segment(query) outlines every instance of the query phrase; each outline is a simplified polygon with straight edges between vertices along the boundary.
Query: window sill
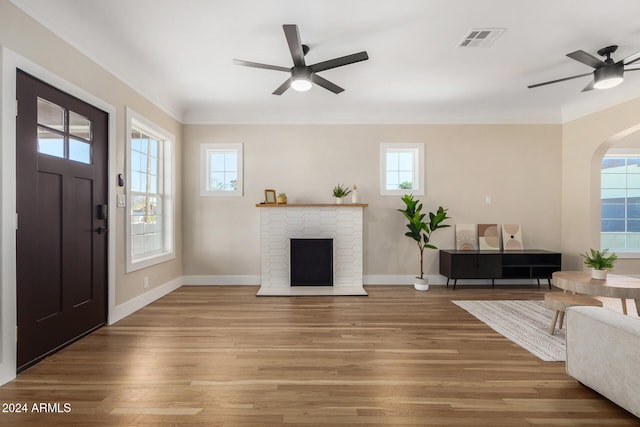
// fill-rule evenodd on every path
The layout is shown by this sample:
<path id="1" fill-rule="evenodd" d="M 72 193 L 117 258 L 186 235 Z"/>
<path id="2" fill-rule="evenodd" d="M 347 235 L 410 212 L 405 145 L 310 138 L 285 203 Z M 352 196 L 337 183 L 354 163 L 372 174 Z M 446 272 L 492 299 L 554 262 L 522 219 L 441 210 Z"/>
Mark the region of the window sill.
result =
<path id="1" fill-rule="evenodd" d="M 150 267 L 176 258 L 174 252 L 166 252 L 161 254 L 151 256 L 146 258 L 142 258 L 137 260 L 133 262 L 128 262 L 126 268 L 126 273 L 134 272 L 141 269 Z"/>
<path id="2" fill-rule="evenodd" d="M 406 194 L 411 194 L 415 196 L 424 196 L 424 190 L 418 189 L 404 189 L 402 190 L 381 190 L 380 193 L 381 196 L 388 196 L 401 197 L 405 195 Z"/>
<path id="3" fill-rule="evenodd" d="M 238 190 L 236 191 L 202 191 L 200 195 L 202 197 L 242 197 L 243 195 L 242 191 Z"/>
<path id="4" fill-rule="evenodd" d="M 618 257 L 620 259 L 640 259 L 640 251 L 636 252 L 631 252 L 627 251 L 623 252 L 610 249 L 609 252 L 611 253 L 615 253 Z"/>

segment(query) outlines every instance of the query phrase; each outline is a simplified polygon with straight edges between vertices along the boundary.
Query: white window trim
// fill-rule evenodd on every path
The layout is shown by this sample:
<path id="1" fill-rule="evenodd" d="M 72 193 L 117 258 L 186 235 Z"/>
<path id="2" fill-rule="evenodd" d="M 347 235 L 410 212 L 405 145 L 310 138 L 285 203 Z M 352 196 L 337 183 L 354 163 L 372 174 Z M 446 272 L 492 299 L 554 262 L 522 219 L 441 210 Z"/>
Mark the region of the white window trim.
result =
<path id="1" fill-rule="evenodd" d="M 243 196 L 243 143 L 202 143 L 200 146 L 200 195 L 203 197 L 239 197 Z M 229 151 L 234 149 L 237 153 L 237 171 L 238 175 L 237 182 L 237 189 L 233 191 L 227 190 L 212 190 L 208 189 L 209 175 L 209 157 L 208 153 L 214 151 Z"/>
<path id="2" fill-rule="evenodd" d="M 603 158 L 612 157 L 623 157 L 627 158 L 634 157 L 640 157 L 640 148 L 634 147 L 613 147 L 608 149 Z M 611 252 L 615 252 L 619 259 L 640 259 L 640 250 L 634 250 L 627 248 L 620 250 L 613 248 L 601 248 L 602 249 L 610 249 Z M 603 171 L 599 170 L 600 186 L 600 191 L 602 188 L 602 184 L 601 180 L 602 172 Z M 603 232 L 600 224 L 599 235 L 601 240 Z M 598 222 L 601 222 L 601 216 L 599 216 Z M 599 200 L 599 206 L 601 206 L 601 200 Z"/>
<path id="3" fill-rule="evenodd" d="M 380 182 L 380 195 L 385 196 L 401 196 L 408 193 L 418 196 L 424 195 L 424 143 L 380 143 L 380 150 L 379 158 L 380 168 L 379 172 Z M 414 168 L 414 189 L 406 189 L 388 190 L 386 187 L 387 167 L 386 162 L 387 156 L 387 152 L 392 151 L 401 151 L 404 150 L 410 150 L 416 152 Z"/>
<path id="4" fill-rule="evenodd" d="M 173 175 L 175 168 L 175 136 L 127 106 L 126 111 L 126 151 L 125 155 L 126 171 L 126 205 L 125 224 L 126 234 L 125 239 L 126 269 L 127 273 L 149 267 L 175 258 L 175 227 L 174 223 L 175 201 L 175 182 Z M 163 141 L 163 162 L 164 166 L 163 175 L 163 235 L 164 247 L 162 251 L 145 257 L 133 258 L 131 244 L 131 222 L 130 218 L 131 198 L 131 143 L 132 125 Z"/>

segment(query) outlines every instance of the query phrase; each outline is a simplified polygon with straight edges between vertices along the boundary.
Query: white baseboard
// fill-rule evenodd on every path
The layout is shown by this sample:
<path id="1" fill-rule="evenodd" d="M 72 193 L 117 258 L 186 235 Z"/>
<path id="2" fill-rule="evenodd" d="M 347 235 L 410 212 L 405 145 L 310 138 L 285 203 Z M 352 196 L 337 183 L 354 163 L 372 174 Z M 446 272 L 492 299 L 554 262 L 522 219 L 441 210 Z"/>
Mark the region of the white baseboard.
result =
<path id="1" fill-rule="evenodd" d="M 365 275 L 363 278 L 364 285 L 413 285 L 415 276 L 409 275 Z M 504 284 L 516 285 L 520 284 L 524 285 L 537 284 L 536 279 L 496 279 L 495 285 Z M 458 285 L 484 285 L 491 284 L 491 280 L 483 279 L 459 279 L 457 282 Z M 446 285 L 447 281 L 446 277 L 436 274 L 426 276 L 430 285 Z M 546 279 L 540 279 L 540 285 L 547 285 Z M 453 285 L 453 280 L 449 280 L 449 284 Z"/>
<path id="2" fill-rule="evenodd" d="M 504 284 L 507 285 L 536 285 L 537 283 L 536 279 L 495 279 L 494 284 L 497 286 Z M 472 286 L 476 285 L 481 286 L 491 285 L 492 283 L 491 279 L 457 279 L 457 285 Z M 546 279 L 540 279 L 540 286 L 544 286 L 548 287 L 548 283 Z M 449 285 L 453 285 L 454 281 L 452 278 L 449 282 Z M 444 278 L 443 284 L 446 284 L 446 278 Z"/>
<path id="3" fill-rule="evenodd" d="M 111 325 L 133 313 L 151 303 L 177 289 L 183 285 L 184 277 L 178 277 L 139 296 L 122 304 L 115 306 L 113 312 L 109 313 L 108 325 Z"/>
<path id="4" fill-rule="evenodd" d="M 186 285 L 214 286 L 229 285 L 243 285 L 260 286 L 260 275 L 191 275 L 189 276 L 183 276 L 183 284 Z"/>
<path id="5" fill-rule="evenodd" d="M 416 276 L 412 275 L 364 275 L 363 278 L 364 285 L 413 285 Z M 439 275 L 427 275 L 426 277 L 430 285 L 442 285 L 446 284 L 446 278 Z"/>
<path id="6" fill-rule="evenodd" d="M 260 275 L 191 275 L 183 277 L 183 285 L 209 286 L 236 285 L 245 285 L 260 286 Z M 365 275 L 363 278 L 363 285 L 413 285 L 415 276 L 409 275 Z M 444 285 L 447 279 L 439 275 L 427 275 L 430 284 L 437 285 Z"/>

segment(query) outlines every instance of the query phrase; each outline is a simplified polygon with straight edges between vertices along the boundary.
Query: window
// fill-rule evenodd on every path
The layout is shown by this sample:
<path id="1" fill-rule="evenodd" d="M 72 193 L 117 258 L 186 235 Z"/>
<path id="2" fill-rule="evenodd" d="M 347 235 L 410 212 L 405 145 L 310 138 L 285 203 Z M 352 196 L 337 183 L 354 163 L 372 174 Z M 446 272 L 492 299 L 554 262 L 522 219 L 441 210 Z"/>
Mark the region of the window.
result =
<path id="1" fill-rule="evenodd" d="M 243 196 L 243 147 L 241 143 L 226 144 L 218 143 L 208 143 L 206 144 L 201 144 L 200 152 L 201 170 L 200 168 L 201 182 L 201 196 Z"/>
<path id="2" fill-rule="evenodd" d="M 39 97 L 37 101 L 37 119 L 38 125 L 37 129 L 38 141 L 37 149 L 39 153 L 54 157 L 63 158 L 85 164 L 92 164 L 91 152 L 92 136 L 92 121 L 82 115 Z"/>
<path id="3" fill-rule="evenodd" d="M 127 202 L 128 210 L 126 227 L 127 239 L 127 273 L 174 258 L 173 215 L 173 204 L 174 184 L 172 179 L 175 137 L 128 108 L 127 109 Z"/>
<path id="4" fill-rule="evenodd" d="M 601 248 L 607 248 L 613 251 L 634 252 L 640 252 L 640 151 L 627 150 L 623 153 L 617 155 L 615 151 L 611 150 L 603 159 L 601 167 Z"/>
<path id="5" fill-rule="evenodd" d="M 380 145 L 380 195 L 400 195 L 408 193 L 416 195 L 424 195 L 424 144 L 390 144 L 384 143 Z"/>

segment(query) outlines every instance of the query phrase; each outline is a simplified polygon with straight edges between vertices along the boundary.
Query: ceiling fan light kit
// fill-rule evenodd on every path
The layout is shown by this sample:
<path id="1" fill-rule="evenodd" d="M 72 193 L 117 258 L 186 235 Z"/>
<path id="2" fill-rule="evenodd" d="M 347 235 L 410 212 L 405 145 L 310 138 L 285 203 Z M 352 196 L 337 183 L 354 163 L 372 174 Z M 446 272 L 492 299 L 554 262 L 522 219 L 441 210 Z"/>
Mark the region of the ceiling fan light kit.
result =
<path id="1" fill-rule="evenodd" d="M 290 68 L 235 59 L 232 61 L 236 65 L 266 69 L 290 73 L 290 78 L 280 85 L 273 93 L 275 95 L 281 95 L 289 88 L 299 91 L 308 91 L 315 84 L 324 88 L 336 94 L 341 93 L 344 89 L 317 74 L 319 72 L 366 60 L 369 59 L 366 51 L 361 52 L 317 63 L 310 66 L 306 65 L 304 57 L 309 50 L 308 46 L 301 43 L 300 37 L 297 25 L 282 25 L 292 58 L 294 66 Z"/>
<path id="2" fill-rule="evenodd" d="M 531 85 L 527 88 L 533 88 L 578 78 L 590 75 L 593 75 L 593 79 L 582 91 L 589 91 L 595 89 L 606 89 L 614 87 L 623 82 L 625 71 L 635 71 L 640 70 L 637 66 L 633 67 L 626 67 L 635 63 L 640 60 L 640 52 L 637 52 L 616 63 L 610 56 L 617 50 L 618 45 L 611 45 L 597 51 L 598 55 L 606 58 L 603 60 L 599 59 L 584 51 L 580 50 L 567 54 L 568 57 L 591 67 L 595 70 L 592 72 L 568 77 Z"/>
<path id="3" fill-rule="evenodd" d="M 609 67 L 605 67 L 599 68 L 594 71 L 594 85 L 593 85 L 595 89 L 606 89 L 614 87 L 622 83 L 623 79 L 624 67 L 621 62 Z"/>
<path id="4" fill-rule="evenodd" d="M 297 91 L 302 92 L 310 90 L 312 88 L 312 84 L 309 80 L 303 79 L 298 79 L 296 80 L 292 80 L 291 83 L 291 88 Z"/>
<path id="5" fill-rule="evenodd" d="M 292 76 L 290 85 L 292 89 L 296 90 L 301 92 L 310 90 L 312 86 L 311 77 L 311 73 L 308 67 L 294 67 L 291 71 Z"/>

